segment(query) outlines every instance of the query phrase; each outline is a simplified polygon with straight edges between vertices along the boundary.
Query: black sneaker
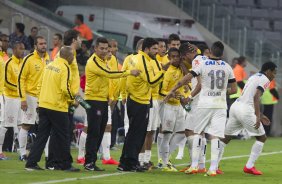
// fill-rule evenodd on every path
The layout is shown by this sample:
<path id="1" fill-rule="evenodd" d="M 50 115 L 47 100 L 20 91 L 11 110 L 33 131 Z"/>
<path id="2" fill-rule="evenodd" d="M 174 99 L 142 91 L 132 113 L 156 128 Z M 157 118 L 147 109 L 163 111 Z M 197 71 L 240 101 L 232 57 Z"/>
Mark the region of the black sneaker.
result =
<path id="1" fill-rule="evenodd" d="M 138 166 L 133 166 L 131 169 L 132 172 L 144 172 L 148 169 L 146 167 L 137 165 Z"/>
<path id="2" fill-rule="evenodd" d="M 45 170 L 40 167 L 41 166 L 36 165 L 34 166 L 27 166 L 26 165 L 25 170 L 30 171 L 39 170 L 37 171 Z"/>
<path id="3" fill-rule="evenodd" d="M 23 156 L 19 156 L 19 160 L 22 161 L 27 161 L 27 156 L 25 155 L 21 155 Z"/>
<path id="4" fill-rule="evenodd" d="M 85 170 L 92 171 L 105 171 L 105 169 L 100 168 L 93 163 L 89 163 L 84 165 Z"/>
<path id="5" fill-rule="evenodd" d="M 72 172 L 79 172 L 81 170 L 72 166 L 68 169 L 67 169 L 63 171 Z"/>

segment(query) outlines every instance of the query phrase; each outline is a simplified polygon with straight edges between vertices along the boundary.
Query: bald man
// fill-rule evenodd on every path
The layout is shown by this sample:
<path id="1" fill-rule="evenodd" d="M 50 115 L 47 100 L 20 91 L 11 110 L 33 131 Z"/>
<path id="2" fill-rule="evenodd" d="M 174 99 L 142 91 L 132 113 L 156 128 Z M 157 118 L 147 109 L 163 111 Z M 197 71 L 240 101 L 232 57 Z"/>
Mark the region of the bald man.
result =
<path id="1" fill-rule="evenodd" d="M 39 90 L 39 122 L 38 133 L 24 169 L 29 171 L 38 170 L 43 170 L 37 163 L 39 162 L 49 135 L 50 137 L 49 149 L 54 153 L 54 159 L 53 167 L 48 167 L 49 170 L 64 170 L 78 173 L 79 169 L 73 167 L 70 158 L 68 158 L 70 154 L 69 139 L 68 127 L 69 127 L 68 109 L 70 100 L 75 103 L 74 97 L 78 95 L 71 91 L 71 83 L 70 79 L 71 74 L 70 65 L 74 59 L 72 47 L 65 46 L 60 49 L 60 57 L 56 58 L 55 61 L 50 64 L 45 68 L 38 86 Z M 53 133 L 50 135 L 51 128 Z"/>

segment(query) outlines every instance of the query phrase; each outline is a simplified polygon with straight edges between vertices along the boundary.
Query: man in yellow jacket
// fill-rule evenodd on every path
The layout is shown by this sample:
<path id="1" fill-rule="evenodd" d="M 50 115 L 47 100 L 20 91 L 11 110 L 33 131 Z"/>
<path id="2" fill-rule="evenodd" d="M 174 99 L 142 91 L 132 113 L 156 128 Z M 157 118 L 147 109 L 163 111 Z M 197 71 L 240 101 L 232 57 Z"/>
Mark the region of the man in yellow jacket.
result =
<path id="1" fill-rule="evenodd" d="M 23 115 L 21 123 L 21 128 L 19 132 L 19 136 L 18 141 L 19 139 L 20 153 L 20 160 L 24 162 L 27 158 L 26 154 L 27 136 L 29 130 L 30 130 L 31 126 L 35 124 L 37 114 L 36 110 L 37 106 L 37 86 L 42 73 L 46 65 L 49 60 L 49 56 L 46 51 L 47 45 L 45 38 L 41 36 L 36 36 L 34 45 L 35 47 L 35 51 L 24 58 L 23 63 L 20 70 L 18 78 L 18 89 L 19 95 L 21 99 L 21 108 L 23 111 Z"/>
<path id="2" fill-rule="evenodd" d="M 4 109 L 4 119 L 1 130 L 0 135 L 0 153 L 2 153 L 2 147 L 5 137 L 6 131 L 9 129 L 13 129 L 13 128 L 18 126 L 18 122 L 22 121 L 21 120 L 21 115 L 20 100 L 17 89 L 17 80 L 20 69 L 20 65 L 22 64 L 24 53 L 25 48 L 23 43 L 19 42 L 16 42 L 13 47 L 13 54 L 11 58 L 5 63 L 4 89 L 4 102 L 5 100 Z"/>
<path id="3" fill-rule="evenodd" d="M 3 57 L 0 55 L 0 124 L 1 122 L 1 125 L 4 120 L 4 101 L 3 94 L 4 86 L 5 70 L 5 65 Z M 2 143 L 0 146 L 0 160 L 3 160 L 7 158 L 3 153 L 2 150 Z M 1 126 L 0 129 L 0 136 L 5 136 L 6 128 L 5 128 Z M 0 53 L 2 52 L 2 41 L 0 41 Z M 0 140 L 2 139 L 1 137 Z M 3 132 L 5 133 L 2 133 Z"/>
<path id="4" fill-rule="evenodd" d="M 86 151 L 84 169 L 92 171 L 103 171 L 105 170 L 96 166 L 97 152 L 100 146 L 103 136 L 108 119 L 108 110 L 109 88 L 109 77 L 110 79 L 125 77 L 129 75 L 139 76 L 139 70 L 116 71 L 112 71 L 107 68 L 105 58 L 108 53 L 108 43 L 107 39 L 103 38 L 97 38 L 95 46 L 95 52 L 88 60 L 86 66 L 86 79 L 85 96 L 85 100 L 91 105 L 91 109 L 87 109 L 87 118 L 88 124 L 86 144 Z"/>
<path id="5" fill-rule="evenodd" d="M 57 148 L 52 150 L 56 157 L 56 164 L 53 169 L 58 170 L 65 170 L 75 172 L 80 170 L 72 167 L 70 159 L 68 157 L 70 154 L 69 137 L 70 135 L 68 131 L 69 124 L 68 111 L 69 104 L 74 102 L 74 99 L 77 94 L 71 91 L 72 77 L 71 68 L 70 66 L 73 61 L 73 48 L 64 45 L 60 51 L 60 57 L 56 58 L 52 63 L 45 67 L 44 71 L 41 77 L 41 80 L 38 85 L 39 95 L 39 123 L 38 132 L 34 143 L 32 147 L 26 164 L 25 169 L 30 171 L 35 170 L 43 170 L 37 164 L 40 160 L 46 143 L 52 129 L 52 133 L 50 139 L 56 139 L 56 142 L 50 143 L 50 147 Z"/>
<path id="6" fill-rule="evenodd" d="M 117 170 L 124 171 L 142 171 L 143 169 L 139 167 L 138 156 L 142 148 L 145 139 L 147 126 L 148 126 L 149 113 L 150 103 L 152 96 L 151 88 L 159 85 L 163 78 L 164 72 L 162 69 L 159 73 L 154 73 L 152 66 L 153 60 L 155 58 L 158 51 L 158 42 L 152 38 L 145 38 L 142 45 L 142 51 L 139 51 L 138 55 L 134 58 L 136 63 L 135 68 L 141 71 L 141 75 L 137 77 L 133 77 L 129 76 L 127 79 L 127 90 L 128 88 L 127 107 L 128 117 L 130 121 L 130 126 L 126 137 L 125 142 L 120 160 L 120 164 Z"/>

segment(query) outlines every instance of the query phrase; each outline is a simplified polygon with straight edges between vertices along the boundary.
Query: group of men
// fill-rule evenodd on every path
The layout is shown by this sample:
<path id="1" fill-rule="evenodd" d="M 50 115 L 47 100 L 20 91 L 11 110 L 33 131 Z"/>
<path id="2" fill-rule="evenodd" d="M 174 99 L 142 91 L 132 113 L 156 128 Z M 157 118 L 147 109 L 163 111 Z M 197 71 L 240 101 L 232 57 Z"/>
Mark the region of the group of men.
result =
<path id="1" fill-rule="evenodd" d="M 97 38 L 92 56 L 88 59 L 85 69 L 86 81 L 84 99 L 90 106 L 86 111 L 87 131 L 82 134 L 86 141 L 79 144 L 85 144 L 86 152 L 82 162 L 86 171 L 105 171 L 96 165 L 98 151 L 104 138 L 104 133 L 110 131 L 107 127 L 114 105 L 115 99 L 120 95 L 126 108 L 127 119 L 125 125 L 126 136 L 118 167 L 118 171 L 127 171 L 142 172 L 153 167 L 151 160 L 151 151 L 154 133 L 159 129 L 157 144 L 158 144 L 159 167 L 164 171 L 177 171 L 168 158 L 178 146 L 184 147 L 187 140 L 191 161 L 191 165 L 183 170 L 186 174 L 206 173 L 207 177 L 223 173 L 219 168 L 219 163 L 222 157 L 225 145 L 231 140 L 231 136 L 238 134 L 242 129 L 246 129 L 251 135 L 256 137 L 257 141 L 253 145 L 249 160 L 244 168 L 244 172 L 256 175 L 263 174 L 253 166 L 260 153 L 266 138 L 264 130 L 261 123 L 269 125 L 270 121 L 259 110 L 259 98 L 274 78 L 276 73 L 276 65 L 271 62 L 264 63 L 260 72 L 252 76 L 247 82 L 240 97 L 232 104 L 228 121 L 226 96 L 237 92 L 236 82 L 231 66 L 223 60 L 224 45 L 220 42 L 214 42 L 210 50 L 206 47 L 198 47 L 189 43 L 181 43 L 177 34 L 170 34 L 166 49 L 166 41 L 147 38 L 139 40 L 136 48 L 137 52 L 126 57 L 121 70 L 119 70 L 117 60 L 113 63 L 109 62 L 113 56 L 108 54 L 114 45 L 104 38 Z M 20 42 L 13 45 L 13 56 L 6 62 L 1 61 L 2 66 L 1 73 L 3 80 L 0 89 L 4 94 L 1 98 L 1 110 L 0 149 L 2 145 L 7 129 L 17 126 L 20 121 L 21 127 L 19 132 L 20 154 L 20 159 L 27 161 L 25 166 L 26 170 L 43 170 L 38 164 L 47 142 L 48 151 L 46 163 L 46 169 L 55 170 L 80 171 L 72 165 L 72 157 L 70 151 L 70 140 L 72 115 L 69 111 L 69 107 L 77 107 L 79 103 L 79 76 L 77 63 L 75 58 L 76 52 L 81 43 L 78 32 L 74 30 L 70 30 L 64 33 L 64 45 L 60 50 L 55 60 L 48 64 L 49 59 L 46 50 L 46 42 L 44 38 L 39 36 L 35 38 L 35 51 L 23 58 L 24 45 Z M 39 124 L 37 136 L 28 157 L 26 153 L 27 135 L 31 124 L 35 124 L 37 112 L 39 116 Z M 210 169 L 206 170 L 205 162 L 206 142 L 205 134 L 209 134 L 211 141 L 211 162 Z"/>

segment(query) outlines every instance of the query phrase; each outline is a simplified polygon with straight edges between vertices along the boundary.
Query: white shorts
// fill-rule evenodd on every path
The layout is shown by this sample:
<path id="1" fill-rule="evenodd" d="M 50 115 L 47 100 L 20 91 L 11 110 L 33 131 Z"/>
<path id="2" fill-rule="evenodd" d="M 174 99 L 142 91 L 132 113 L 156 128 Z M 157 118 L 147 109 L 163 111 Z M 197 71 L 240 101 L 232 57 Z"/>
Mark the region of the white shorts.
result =
<path id="1" fill-rule="evenodd" d="M 253 107 L 243 103 L 236 101 L 232 104 L 232 105 L 230 109 L 229 118 L 226 127 L 225 131 L 225 135 L 237 135 L 244 129 L 247 131 L 250 136 L 260 136 L 265 134 L 265 131 L 263 125 L 261 124 L 259 128 L 255 129 L 254 127 L 256 123 L 256 117 L 255 112 Z"/>
<path id="2" fill-rule="evenodd" d="M 4 115 L 4 119 L 3 126 L 6 127 L 17 127 L 19 123 L 20 124 L 22 117 L 21 102 L 19 98 L 10 98 L 5 96 L 5 104 Z"/>
<path id="3" fill-rule="evenodd" d="M 162 125 L 162 131 L 175 132 L 185 131 L 185 113 L 182 107 L 180 106 L 175 106 L 167 104 L 164 104 L 163 110 Z"/>
<path id="4" fill-rule="evenodd" d="M 160 119 L 159 123 L 158 128 L 160 128 L 160 126 L 162 123 L 163 118 L 164 114 L 164 105 L 166 104 L 162 103 L 164 102 L 159 100 L 158 103 L 159 101 L 159 119 L 160 117 L 159 121 Z"/>
<path id="5" fill-rule="evenodd" d="M 3 95 L 0 95 L 0 122 L 3 122 L 4 120 L 4 99 Z"/>
<path id="6" fill-rule="evenodd" d="M 195 116 L 195 114 L 197 111 L 198 98 L 195 98 L 191 103 L 191 110 L 188 112 L 186 112 L 186 116 L 185 121 L 187 126 L 186 127 L 187 130 L 192 130 L 192 132 L 197 125 L 197 122 L 193 119 Z"/>
<path id="7" fill-rule="evenodd" d="M 36 121 L 37 115 L 36 109 L 38 105 L 37 104 L 38 99 L 35 97 L 28 95 L 26 95 L 27 109 L 27 111 L 23 111 L 22 114 L 22 119 L 21 124 L 27 124 L 34 125 Z"/>
<path id="8" fill-rule="evenodd" d="M 153 105 L 151 109 L 150 107 L 149 118 L 149 122 L 147 127 L 147 131 L 153 131 L 157 130 L 158 125 L 159 127 L 160 121 L 159 107 L 159 103 L 158 100 L 154 100 L 152 101 Z"/>
<path id="9" fill-rule="evenodd" d="M 213 109 L 205 108 L 207 109 L 199 108 L 198 108 L 193 119 L 195 121 L 195 125 L 196 125 L 194 129 L 194 133 L 200 134 L 201 133 L 204 131 L 204 132 L 217 137 L 224 138 L 224 134 L 226 121 L 227 117 L 227 110 L 225 109 Z"/>

